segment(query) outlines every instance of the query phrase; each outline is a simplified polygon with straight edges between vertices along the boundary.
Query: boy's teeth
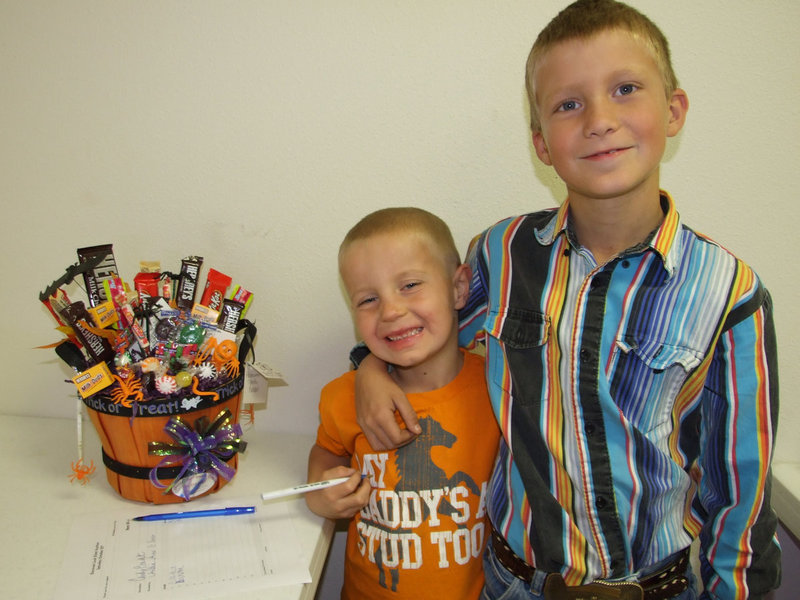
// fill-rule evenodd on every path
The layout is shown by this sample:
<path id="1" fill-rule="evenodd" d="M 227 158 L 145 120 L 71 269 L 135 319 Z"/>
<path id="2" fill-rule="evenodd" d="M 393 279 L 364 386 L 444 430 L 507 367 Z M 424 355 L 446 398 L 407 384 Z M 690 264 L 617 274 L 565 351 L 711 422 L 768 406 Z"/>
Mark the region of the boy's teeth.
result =
<path id="1" fill-rule="evenodd" d="M 387 336 L 390 341 L 396 341 L 407 338 L 413 335 L 415 335 L 421 332 L 422 328 L 417 328 L 410 330 L 401 335 L 397 336 Z"/>

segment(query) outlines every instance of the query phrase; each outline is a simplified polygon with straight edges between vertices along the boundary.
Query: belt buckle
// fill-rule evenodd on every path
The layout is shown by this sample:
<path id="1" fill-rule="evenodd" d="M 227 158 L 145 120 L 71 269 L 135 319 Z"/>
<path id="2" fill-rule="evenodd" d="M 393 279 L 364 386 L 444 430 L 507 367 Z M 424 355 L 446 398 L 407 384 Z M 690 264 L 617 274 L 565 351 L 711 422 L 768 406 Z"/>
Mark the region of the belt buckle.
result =
<path id="1" fill-rule="evenodd" d="M 551 573 L 546 577 L 543 593 L 545 600 L 643 600 L 644 596 L 643 588 L 639 584 L 631 582 L 608 582 L 598 581 L 578 586 L 567 586 L 563 578 L 559 573 Z"/>

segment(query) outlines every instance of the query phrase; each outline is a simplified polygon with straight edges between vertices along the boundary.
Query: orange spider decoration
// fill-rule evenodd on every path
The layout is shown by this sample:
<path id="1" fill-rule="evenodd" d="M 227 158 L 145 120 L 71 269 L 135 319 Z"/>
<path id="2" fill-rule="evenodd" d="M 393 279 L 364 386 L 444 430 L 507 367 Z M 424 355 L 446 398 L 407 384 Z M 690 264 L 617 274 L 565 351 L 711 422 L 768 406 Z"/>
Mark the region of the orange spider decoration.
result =
<path id="1" fill-rule="evenodd" d="M 213 337 L 209 337 L 205 342 L 198 350 L 198 351 L 192 362 L 194 365 L 198 365 L 206 361 L 211 355 L 215 349 L 217 345 L 217 340 Z"/>
<path id="2" fill-rule="evenodd" d="M 231 378 L 236 378 L 239 374 L 239 361 L 236 356 L 237 348 L 236 343 L 231 340 L 225 340 L 218 345 L 215 351 L 212 360 L 219 371 L 225 373 Z"/>
<path id="3" fill-rule="evenodd" d="M 134 400 L 141 402 L 143 399 L 143 393 L 141 387 L 141 382 L 138 377 L 132 376 L 126 380 L 121 378 L 116 374 L 111 375 L 118 382 L 118 386 L 111 393 L 111 399 L 116 404 L 121 404 L 127 408 L 131 407 Z"/>
<path id="4" fill-rule="evenodd" d="M 253 404 L 249 404 L 244 408 L 240 409 L 240 415 L 245 425 L 253 425 L 255 417 L 255 408 Z"/>
<path id="5" fill-rule="evenodd" d="M 81 458 L 76 462 L 72 462 L 71 465 L 72 475 L 68 476 L 71 482 L 79 481 L 83 485 L 88 483 L 92 474 L 94 473 L 96 469 L 92 460 L 89 465 L 84 464 Z"/>
<path id="6" fill-rule="evenodd" d="M 218 372 L 224 373 L 231 378 L 236 378 L 239 374 L 239 369 L 240 363 L 236 356 L 237 346 L 235 342 L 231 340 L 225 340 L 219 343 L 217 342 L 216 338 L 209 338 L 197 354 L 193 362 L 195 364 L 199 364 L 206 361 L 210 357 Z"/>

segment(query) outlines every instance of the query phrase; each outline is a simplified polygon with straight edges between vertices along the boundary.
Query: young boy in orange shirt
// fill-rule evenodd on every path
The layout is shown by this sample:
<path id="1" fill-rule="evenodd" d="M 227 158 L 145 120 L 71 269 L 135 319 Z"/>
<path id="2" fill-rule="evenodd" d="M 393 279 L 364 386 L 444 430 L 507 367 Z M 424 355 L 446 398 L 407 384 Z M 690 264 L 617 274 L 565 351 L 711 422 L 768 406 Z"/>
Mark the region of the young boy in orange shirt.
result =
<path id="1" fill-rule="evenodd" d="M 489 530 L 483 502 L 499 439 L 486 388 L 483 359 L 459 348 L 457 310 L 465 305 L 469 284 L 469 268 L 461 263 L 449 229 L 438 217 L 416 208 L 390 208 L 367 215 L 347 235 L 339 251 L 339 268 L 358 333 L 372 353 L 392 366 L 391 378 L 405 392 L 418 415 L 421 432 L 412 442 L 394 451 L 377 451 L 371 447 L 357 424 L 354 400 L 355 373 L 351 371 L 326 385 L 321 393 L 319 434 L 309 456 L 308 479 L 312 481 L 351 476 L 344 484 L 306 494 L 307 504 L 314 513 L 332 519 L 349 518 L 342 599 L 440 599 L 478 600 L 483 583 L 481 558 Z"/>

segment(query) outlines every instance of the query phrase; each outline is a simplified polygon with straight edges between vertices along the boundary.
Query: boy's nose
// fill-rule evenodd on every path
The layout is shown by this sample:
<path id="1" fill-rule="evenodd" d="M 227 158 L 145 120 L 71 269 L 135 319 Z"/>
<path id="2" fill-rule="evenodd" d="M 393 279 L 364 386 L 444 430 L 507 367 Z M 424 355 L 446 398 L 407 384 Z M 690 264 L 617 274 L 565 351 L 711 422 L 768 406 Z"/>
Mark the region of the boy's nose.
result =
<path id="1" fill-rule="evenodd" d="M 612 102 L 601 100 L 588 103 L 584 113 L 584 132 L 587 137 L 604 135 L 613 131 L 618 127 L 618 119 L 615 107 Z"/>
<path id="2" fill-rule="evenodd" d="M 403 315 L 405 311 L 405 305 L 400 299 L 394 298 L 389 298 L 383 300 L 381 307 L 381 315 L 384 320 L 393 320 Z"/>

